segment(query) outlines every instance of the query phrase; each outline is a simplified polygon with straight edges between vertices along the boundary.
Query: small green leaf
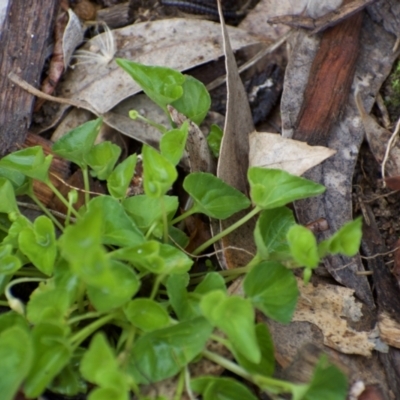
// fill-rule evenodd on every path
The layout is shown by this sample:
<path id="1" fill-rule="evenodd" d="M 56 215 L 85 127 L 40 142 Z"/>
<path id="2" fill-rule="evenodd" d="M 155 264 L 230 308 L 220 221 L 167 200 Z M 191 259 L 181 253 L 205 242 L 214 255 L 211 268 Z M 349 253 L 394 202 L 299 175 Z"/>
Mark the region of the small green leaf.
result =
<path id="1" fill-rule="evenodd" d="M 49 316 L 49 309 L 53 315 L 59 316 L 55 322 L 62 323 L 67 311 L 69 307 L 69 300 L 68 293 L 55 286 L 54 280 L 49 280 L 41 283 L 31 294 L 30 299 L 27 305 L 27 319 L 33 324 L 37 324 L 41 322 L 43 317 Z"/>
<path id="2" fill-rule="evenodd" d="M 88 395 L 88 400 L 111 400 L 109 399 L 116 400 L 129 400 L 130 396 L 129 396 L 127 391 L 120 388 L 100 387 L 102 388 L 96 388 L 90 392 L 89 397 Z"/>
<path id="3" fill-rule="evenodd" d="M 319 247 L 321 253 L 324 255 L 327 253 L 335 254 L 339 253 L 350 257 L 355 255 L 358 251 L 360 246 L 362 235 L 362 218 L 360 217 L 352 221 L 348 222 L 343 226 L 333 236 L 327 240 L 322 242 Z"/>
<path id="4" fill-rule="evenodd" d="M 212 124 L 211 127 L 210 132 L 207 137 L 207 139 L 208 145 L 214 157 L 218 158 L 219 156 L 222 139 L 223 135 L 223 131 L 218 125 Z"/>
<path id="5" fill-rule="evenodd" d="M 270 209 L 280 207 L 294 201 L 318 195 L 325 191 L 325 187 L 321 185 L 300 177 L 292 175 L 282 170 L 272 169 L 267 169 L 259 167 L 251 167 L 248 171 L 248 179 L 250 184 L 252 201 L 258 206 L 263 209 Z"/>
<path id="6" fill-rule="evenodd" d="M 75 350 L 70 361 L 53 380 L 48 388 L 52 392 L 60 394 L 64 396 L 75 396 L 80 393 L 86 393 L 88 385 L 80 373 L 79 368 L 83 354 L 87 349 L 79 348 Z"/>
<path id="7" fill-rule="evenodd" d="M 197 296 L 193 298 L 186 288 L 189 282 L 189 274 L 176 274 L 168 277 L 166 284 L 167 292 L 170 304 L 175 313 L 180 321 L 189 320 L 201 316 L 199 305 L 200 300 Z"/>
<path id="8" fill-rule="evenodd" d="M 124 306 L 124 312 L 127 318 L 133 325 L 146 332 L 148 332 L 163 328 L 170 324 L 170 319 L 168 314 L 164 308 L 158 303 L 153 300 L 146 298 L 138 298 L 131 301 Z"/>
<path id="9" fill-rule="evenodd" d="M 140 282 L 133 270 L 131 268 L 124 264 L 115 260 L 111 260 L 103 276 L 99 282 L 94 282 L 94 285 L 88 285 L 87 292 L 89 299 L 98 312 L 106 312 L 119 307 L 128 302 L 137 292 L 140 286 Z M 91 280 L 93 282 L 95 278 Z"/>
<path id="10" fill-rule="evenodd" d="M 16 195 L 18 195 L 27 194 L 29 186 L 29 181 L 30 179 L 24 174 L 16 170 L 4 167 L 0 167 L 0 176 L 7 179 L 7 180 L 11 182 L 12 185 Z"/>
<path id="11" fill-rule="evenodd" d="M 25 175 L 30 178 L 38 180 L 45 183 L 49 181 L 48 173 L 52 159 L 51 154 L 45 157 L 42 146 L 35 146 L 11 153 L 0 160 L 0 167 L 3 167 L 15 170 Z"/>
<path id="12" fill-rule="evenodd" d="M 156 223 L 161 223 L 163 218 L 163 211 L 161 207 L 160 199 L 151 197 L 146 195 L 138 195 L 127 198 L 122 203 L 125 210 L 135 223 L 138 228 L 145 234 L 151 226 Z M 163 196 L 162 199 L 164 203 L 164 210 L 167 215 L 167 220 L 170 221 L 178 209 L 179 203 L 177 196 Z"/>
<path id="13" fill-rule="evenodd" d="M 277 260 L 282 259 L 288 259 L 290 252 L 286 237 L 288 231 L 291 226 L 295 224 L 295 220 L 292 211 L 285 207 L 275 209 L 262 211 L 258 219 L 254 233 L 254 237 L 257 248 L 257 253 L 262 260 L 269 260 L 273 259 Z"/>
<path id="14" fill-rule="evenodd" d="M 20 259 L 16 256 L 12 254 L 12 247 L 10 244 L 6 244 L 8 245 L 0 246 L 0 274 L 10 275 L 14 274 L 17 270 L 21 268 L 22 264 Z M 1 290 L 0 293 L 2 292 Z"/>
<path id="15" fill-rule="evenodd" d="M 149 197 L 158 198 L 162 197 L 171 187 L 177 178 L 177 173 L 176 169 L 172 163 L 154 149 L 144 144 L 142 152 L 143 162 L 143 183 L 145 192 Z"/>
<path id="16" fill-rule="evenodd" d="M 272 338 L 265 324 L 256 324 L 256 333 L 257 341 L 261 351 L 261 359 L 259 363 L 253 363 L 249 361 L 246 357 L 243 357 L 239 352 L 234 352 L 236 359 L 241 366 L 248 372 L 252 374 L 257 374 L 263 376 L 272 376 L 274 369 L 275 362 L 274 353 L 274 348 Z"/>
<path id="17" fill-rule="evenodd" d="M 326 355 L 323 355 L 318 362 L 311 381 L 306 391 L 304 393 L 304 388 L 300 385 L 293 385 L 293 400 L 345 400 L 347 396 L 347 389 L 348 385 L 346 377 L 338 368 L 328 362 Z M 295 391 L 298 387 L 299 391 Z"/>
<path id="18" fill-rule="evenodd" d="M 106 180 L 111 173 L 121 153 L 121 148 L 118 146 L 108 141 L 105 141 L 92 147 L 88 153 L 84 155 L 84 161 L 89 165 L 92 170 L 91 175 L 101 180 Z"/>
<path id="19" fill-rule="evenodd" d="M 30 227 L 34 226 L 33 225 L 26 217 L 21 214 L 16 214 L 15 218 L 13 218 L 13 221 L 11 225 L 8 229 L 8 235 L 4 238 L 2 243 L 3 245 L 10 244 L 14 249 L 18 249 L 19 248 L 18 239 L 20 232 L 26 228 Z"/>
<path id="20" fill-rule="evenodd" d="M 102 226 L 103 228 L 102 214 L 97 212 L 87 212 L 76 224 L 67 226 L 63 234 L 59 239 L 59 245 L 63 258 L 71 263 L 72 271 L 80 275 L 85 275 L 85 272 L 88 268 L 88 276 L 93 273 L 96 274 L 95 270 L 93 271 L 85 265 L 89 265 L 94 259 L 94 254 L 99 254 L 104 255 L 104 251 L 101 246 L 102 240 Z"/>
<path id="21" fill-rule="evenodd" d="M 205 318 L 200 317 L 187 321 L 181 322 L 173 326 L 147 333 L 140 337 L 135 343 L 131 352 L 127 371 L 137 383 L 146 383 L 157 382 L 175 375 L 198 355 L 203 349 L 212 331 L 212 327 Z"/>
<path id="22" fill-rule="evenodd" d="M 170 104 L 174 107 L 174 108 L 187 117 L 196 124 L 199 126 L 206 116 L 211 106 L 211 98 L 204 84 L 198 80 L 190 76 L 186 75 L 186 79 L 183 84 L 183 95 L 177 100 Z"/>
<path id="23" fill-rule="evenodd" d="M 217 290 L 221 290 L 225 292 L 226 292 L 226 286 L 225 282 L 223 278 L 219 273 L 215 272 L 209 272 L 205 277 L 196 287 L 194 291 L 195 293 L 200 294 L 205 294 L 212 291 Z"/>
<path id="24" fill-rule="evenodd" d="M 68 363 L 71 356 L 71 350 L 69 342 L 64 335 L 64 331 L 60 326 L 48 323 L 40 323 L 33 328 L 32 333 L 32 339 L 34 352 L 32 365 L 29 373 L 25 381 L 24 388 L 25 396 L 35 398 L 42 394 L 45 389 L 53 379 Z"/>
<path id="25" fill-rule="evenodd" d="M 0 213 L 4 213 L 19 212 L 18 207 L 16 201 L 15 194 L 13 186 L 9 180 L 0 176 Z"/>
<path id="26" fill-rule="evenodd" d="M 166 67 L 154 66 L 149 66 L 122 59 L 116 59 L 117 64 L 125 70 L 139 85 L 150 99 L 163 109 L 166 111 L 166 106 L 170 104 L 182 96 L 183 92 L 182 86 L 187 78 L 184 75 L 177 71 Z"/>
<path id="27" fill-rule="evenodd" d="M 117 199 L 122 199 L 126 197 L 127 190 L 133 177 L 135 172 L 135 168 L 137 160 L 137 154 L 132 154 L 131 156 L 127 157 L 124 161 L 117 165 L 113 171 L 107 179 L 107 186 L 108 190 L 113 197 Z"/>
<path id="28" fill-rule="evenodd" d="M 316 239 L 313 233 L 308 229 L 300 225 L 293 225 L 289 230 L 287 234 L 287 239 L 289 244 L 291 255 L 292 253 L 293 258 L 300 266 L 304 266 L 310 268 L 317 268 L 320 258 L 318 253 L 318 249 Z"/>
<path id="29" fill-rule="evenodd" d="M 19 327 L 26 331 L 30 330 L 29 329 L 29 325 L 25 318 L 20 314 L 13 311 L 8 311 L 10 312 L 5 312 L 1 314 L 0 315 L 0 334 L 10 328 L 15 327 Z"/>
<path id="30" fill-rule="evenodd" d="M 242 193 L 215 176 L 209 173 L 198 172 L 189 174 L 185 179 L 183 185 L 184 188 L 194 200 L 196 212 L 200 212 L 217 219 L 225 219 L 239 211 L 247 208 L 251 205 L 249 199 Z"/>
<path id="31" fill-rule="evenodd" d="M 227 335 L 235 350 L 251 362 L 255 363 L 259 363 L 261 359 L 261 353 L 257 342 L 254 323 L 255 315 L 254 310 L 249 300 L 234 296 L 228 297 L 222 291 L 218 290 L 204 295 L 200 303 L 200 307 L 203 314 L 211 323 L 222 331 Z"/>
<path id="32" fill-rule="evenodd" d="M 1 332 L 0 337 L 0 391 L 2 400 L 13 400 L 21 385 L 30 370 L 33 358 L 33 354 L 31 338 L 26 329 L 24 329 L 19 326 L 14 326 Z"/>
<path id="33" fill-rule="evenodd" d="M 144 236 L 129 217 L 120 202 L 109 196 L 98 196 L 90 201 L 88 205 L 88 211 L 99 215 L 102 222 L 102 227 L 100 231 L 102 235 L 102 243 L 106 245 L 123 246 L 133 246 L 144 242 Z"/>
<path id="34" fill-rule="evenodd" d="M 188 129 L 189 125 L 187 121 L 185 121 L 180 128 L 170 130 L 162 135 L 160 142 L 160 150 L 162 155 L 175 166 L 178 164 L 184 152 L 187 138 L 188 136 Z"/>
<path id="35" fill-rule="evenodd" d="M 53 152 L 66 159 L 73 162 L 82 168 L 86 167 L 85 157 L 93 147 L 96 138 L 101 128 L 102 122 L 102 118 L 98 118 L 98 119 L 87 122 L 72 130 L 58 140 L 52 147 Z"/>
<path id="36" fill-rule="evenodd" d="M 91 341 L 88 349 L 85 353 L 81 361 L 80 370 L 84 378 L 88 381 L 101 386 L 112 386 L 112 382 L 107 382 L 107 373 L 118 369 L 118 365 L 113 351 L 102 333 L 96 333 Z"/>
<path id="37" fill-rule="evenodd" d="M 113 252 L 111 256 L 115 259 L 123 260 L 131 262 L 134 266 L 142 270 L 147 270 L 156 274 L 181 274 L 189 271 L 194 262 L 184 253 L 175 247 L 155 241 L 148 241 L 142 245 L 120 249 Z"/>
<path id="38" fill-rule="evenodd" d="M 189 245 L 190 239 L 183 231 L 175 227 L 170 225 L 169 227 L 168 225 L 168 240 L 169 238 L 168 244 L 172 245 L 172 246 L 184 249 Z"/>
<path id="39" fill-rule="evenodd" d="M 191 387 L 194 392 L 201 394 L 204 400 L 214 400 L 218 399 L 225 400 L 257 400 L 257 397 L 243 384 L 232 378 L 223 378 L 211 376 L 202 376 L 202 377 L 191 380 Z"/>
<path id="40" fill-rule="evenodd" d="M 292 272 L 277 262 L 272 261 L 263 262 L 253 267 L 251 271 L 246 276 L 243 283 L 244 290 L 246 294 L 250 299 L 254 306 L 263 312 L 267 316 L 281 323 L 289 323 L 291 319 L 295 309 L 299 292 L 297 287 L 296 280 Z"/>
<path id="41" fill-rule="evenodd" d="M 47 275 L 51 275 L 53 271 L 55 262 L 57 255 L 57 250 L 55 234 L 55 229 L 52 221 L 47 216 L 39 216 L 34 222 L 33 227 L 27 227 L 21 230 L 18 241 L 21 252 L 26 255 L 31 262 L 42 272 Z"/>

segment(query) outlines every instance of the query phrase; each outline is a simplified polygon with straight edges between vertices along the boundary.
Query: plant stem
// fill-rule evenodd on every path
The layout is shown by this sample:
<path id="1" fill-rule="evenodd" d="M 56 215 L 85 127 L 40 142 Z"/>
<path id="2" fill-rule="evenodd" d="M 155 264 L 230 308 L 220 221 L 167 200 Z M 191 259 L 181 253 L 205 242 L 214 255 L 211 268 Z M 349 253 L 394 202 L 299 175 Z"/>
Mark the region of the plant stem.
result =
<path id="1" fill-rule="evenodd" d="M 229 234 L 248 221 L 253 217 L 258 214 L 261 210 L 261 208 L 257 206 L 255 208 L 242 218 L 227 228 L 204 243 L 200 246 L 191 254 L 196 255 L 197 255 L 204 251 L 207 248 L 225 236 Z"/>
<path id="2" fill-rule="evenodd" d="M 25 314 L 25 307 L 21 300 L 20 300 L 11 293 L 11 288 L 16 285 L 21 283 L 32 282 L 39 282 L 46 281 L 46 279 L 40 278 L 36 278 L 22 277 L 24 278 L 19 278 L 12 281 L 8 283 L 4 290 L 4 294 L 8 302 L 8 305 L 11 309 L 20 314 L 23 315 Z"/>
<path id="3" fill-rule="evenodd" d="M 184 388 L 185 382 L 185 369 L 182 369 L 179 375 L 178 381 L 176 386 L 175 397 L 174 395 L 174 400 L 179 400 L 181 399 Z"/>
<path id="4" fill-rule="evenodd" d="M 54 193 L 59 200 L 64 204 L 67 209 L 71 208 L 71 212 L 73 213 L 75 217 L 79 218 L 80 216 L 78 212 L 73 208 L 75 207 L 70 207 L 70 205 L 68 201 L 65 198 L 52 183 L 51 181 L 47 182 L 46 183 Z"/>
<path id="5" fill-rule="evenodd" d="M 183 213 L 182 214 L 171 221 L 171 225 L 174 225 L 179 222 L 185 219 L 189 216 L 197 212 L 196 208 L 193 206 L 188 210 Z"/>
<path id="6" fill-rule="evenodd" d="M 188 366 L 186 366 L 185 369 L 185 384 L 186 392 L 190 400 L 196 400 L 196 398 L 191 388 L 190 383 L 190 372 Z"/>
<path id="7" fill-rule="evenodd" d="M 0 230 L 6 233 L 8 233 L 8 228 L 6 227 L 2 224 L 0 224 Z"/>
<path id="8" fill-rule="evenodd" d="M 101 327 L 116 317 L 116 313 L 110 313 L 112 314 L 108 314 L 103 317 L 98 319 L 81 330 L 71 337 L 70 342 L 72 346 L 74 349 L 78 347 L 84 340 Z"/>
<path id="9" fill-rule="evenodd" d="M 9 307 L 9 305 L 8 301 L 0 300 L 0 306 L 7 307 Z"/>
<path id="10" fill-rule="evenodd" d="M 62 232 L 64 231 L 64 227 L 63 226 L 50 212 L 46 207 L 36 196 L 32 191 L 29 196 L 36 204 L 40 209 L 47 217 L 51 219 L 51 220 Z"/>
<path id="11" fill-rule="evenodd" d="M 203 350 L 202 355 L 206 358 L 212 361 L 239 376 L 253 383 L 254 383 L 252 375 L 250 374 L 237 364 L 219 355 L 208 350 Z"/>
<path id="12" fill-rule="evenodd" d="M 36 278 L 45 279 L 47 278 L 46 275 L 45 275 L 38 270 L 31 268 L 33 269 L 27 269 L 23 268 L 13 273 L 14 276 L 19 276 Z"/>
<path id="13" fill-rule="evenodd" d="M 243 378 L 255 384 L 261 388 L 266 391 L 270 391 L 274 393 L 288 393 L 292 392 L 293 385 L 289 382 L 288 382 L 273 378 L 259 375 L 254 376 L 250 374 L 237 364 L 215 353 L 211 352 L 207 350 L 203 350 L 202 355 L 206 358 L 222 366 L 226 369 Z"/>
<path id="14" fill-rule="evenodd" d="M 66 324 L 71 325 L 82 320 L 87 319 L 100 317 L 104 313 L 96 312 L 88 312 L 88 313 L 81 315 L 79 315 L 68 320 Z"/>
<path id="15" fill-rule="evenodd" d="M 163 195 L 160 199 L 160 202 L 163 220 L 163 237 L 164 243 L 168 243 L 168 217 L 166 211 L 164 197 Z"/>
<path id="16" fill-rule="evenodd" d="M 78 312 L 82 314 L 84 310 L 84 300 L 86 289 L 86 284 L 82 281 L 81 280 L 78 290 L 77 302 L 78 306 Z"/>
<path id="17" fill-rule="evenodd" d="M 152 299 L 153 301 L 157 293 L 162 280 L 164 279 L 164 275 L 157 275 L 154 282 L 151 293 L 150 297 L 151 301 Z"/>
<path id="18" fill-rule="evenodd" d="M 82 169 L 82 170 L 84 185 L 85 193 L 84 191 L 85 201 L 85 205 L 87 206 L 90 200 L 90 193 L 89 172 L 87 167 L 86 167 Z"/>
<path id="19" fill-rule="evenodd" d="M 211 334 L 210 339 L 211 339 L 221 344 L 225 347 L 230 350 L 231 348 L 229 340 L 226 339 L 222 337 L 215 334 Z"/>
<path id="20" fill-rule="evenodd" d="M 131 117 L 133 120 L 138 119 L 147 124 L 155 128 L 161 132 L 163 134 L 167 132 L 167 130 L 164 126 L 153 121 L 143 116 L 138 112 L 136 110 L 136 118 L 133 118 Z"/>

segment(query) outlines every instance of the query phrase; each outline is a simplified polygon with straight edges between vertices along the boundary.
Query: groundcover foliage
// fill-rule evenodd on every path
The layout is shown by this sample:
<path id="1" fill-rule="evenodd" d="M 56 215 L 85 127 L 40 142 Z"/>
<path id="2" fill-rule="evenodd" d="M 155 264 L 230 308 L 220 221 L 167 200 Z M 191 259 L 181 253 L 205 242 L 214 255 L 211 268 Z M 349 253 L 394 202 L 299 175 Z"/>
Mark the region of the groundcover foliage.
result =
<path id="1" fill-rule="evenodd" d="M 176 166 L 184 151 L 188 127 L 159 127 L 163 134 L 161 152 L 144 145 L 142 151 L 144 195 L 127 198 L 126 193 L 134 172 L 137 156 L 133 155 L 118 164 L 120 150 L 110 143 L 94 144 L 102 122 L 99 118 L 74 129 L 53 145 L 54 152 L 77 165 L 83 172 L 86 193 L 84 205 L 77 211 L 73 206 L 77 194 L 73 189 L 65 199 L 48 179 L 51 156 L 45 156 L 40 146 L 15 152 L 0 160 L 0 280 L 1 305 L 10 309 L 0 314 L 0 391 L 2 400 L 11 400 L 20 388 L 28 398 L 35 398 L 47 389 L 70 396 L 87 391 L 90 400 L 128 400 L 132 392 L 141 400 L 141 386 L 178 376 L 175 399 L 180 399 L 185 387 L 193 397 L 200 394 L 205 399 L 257 399 L 246 385 L 232 378 L 209 376 L 191 378 L 188 366 L 204 358 L 209 359 L 271 394 L 290 393 L 295 400 L 345 399 L 347 384 L 345 376 L 322 356 L 309 384 L 295 384 L 275 379 L 273 344 L 267 326 L 255 323 L 256 310 L 281 323 L 289 323 L 297 303 L 298 291 L 292 268 L 303 268 L 306 283 L 323 255 L 339 253 L 352 255 L 357 252 L 361 234 L 361 220 L 350 222 L 328 240 L 318 244 L 311 232 L 296 223 L 287 203 L 323 193 L 323 186 L 280 170 L 250 168 L 247 175 L 252 194 L 250 199 L 211 174 L 198 172 L 187 175 L 182 187 L 192 198 L 191 208 L 178 216 L 179 200 L 168 193 L 178 177 Z M 193 257 L 184 251 L 188 238 L 179 228 L 179 221 L 195 212 L 217 219 L 224 219 L 244 209 L 251 209 L 236 227 L 258 214 L 254 238 L 258 252 L 249 264 L 239 271 L 245 275 L 243 296 L 228 294 L 225 279 L 240 273 L 233 270 L 222 274 L 214 270 L 192 276 Z M 167 68 L 145 66 L 125 60 L 117 61 L 141 86 L 146 94 L 164 110 L 170 104 L 199 124 L 205 116 L 210 104 L 209 94 L 199 81 Z M 69 210 L 62 222 L 41 204 L 33 190 L 34 179 L 48 185 Z M 43 210 L 43 215 L 31 222 L 19 210 L 15 197 L 22 194 L 31 197 Z M 89 198 L 89 174 L 106 183 L 110 194 Z M 24 302 L 13 294 L 13 289 L 27 282 L 36 283 L 28 301 Z M 222 343 L 232 353 L 232 358 L 226 358 L 207 349 L 210 340 Z M 219 239 L 214 237 L 193 252 L 197 255 Z M 215 136 L 212 145 L 216 150 Z"/>

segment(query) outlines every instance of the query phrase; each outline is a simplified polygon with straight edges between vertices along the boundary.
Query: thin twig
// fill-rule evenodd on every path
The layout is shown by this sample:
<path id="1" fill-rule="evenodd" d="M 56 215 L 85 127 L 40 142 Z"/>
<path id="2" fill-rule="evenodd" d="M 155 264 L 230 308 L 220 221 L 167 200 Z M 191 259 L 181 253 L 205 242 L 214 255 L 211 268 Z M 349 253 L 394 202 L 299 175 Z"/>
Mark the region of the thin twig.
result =
<path id="1" fill-rule="evenodd" d="M 385 180 L 384 182 L 385 174 L 385 169 L 386 163 L 389 157 L 390 151 L 394 145 L 398 134 L 400 129 L 400 118 L 399 118 L 396 125 L 395 129 L 388 142 L 385 153 L 381 168 L 381 172 L 383 181 L 383 187 L 386 187 Z"/>
<path id="2" fill-rule="evenodd" d="M 371 259 L 378 258 L 376 257 L 388 255 L 400 249 L 400 247 L 397 247 L 393 249 L 383 253 L 376 253 L 375 255 L 369 256 L 361 256 L 362 259 L 367 259 L 365 260 Z"/>
<path id="3" fill-rule="evenodd" d="M 233 246 L 228 246 L 223 249 L 217 250 L 213 252 L 197 256 L 198 255 L 194 255 L 189 252 L 188 252 L 182 247 L 169 235 L 169 239 L 183 252 L 190 257 L 195 259 L 208 258 L 212 256 L 225 251 L 226 250 L 235 250 L 243 252 L 253 257 L 255 256 L 254 254 L 242 248 L 237 247 Z"/>
<path id="4" fill-rule="evenodd" d="M 79 192 L 83 193 L 87 193 L 92 194 L 98 196 L 102 196 L 105 194 L 89 191 L 84 190 L 86 189 L 79 188 L 71 185 L 66 182 L 60 177 L 55 174 L 50 172 L 50 175 L 61 182 L 66 186 Z"/>
<path id="5" fill-rule="evenodd" d="M 17 201 L 17 205 L 24 208 L 42 212 L 42 210 L 35 204 Z M 68 217 L 64 214 L 58 211 L 54 210 L 48 208 L 48 210 L 51 214 L 64 220 L 68 219 L 66 218 Z M 72 217 L 70 217 L 70 219 L 72 222 L 76 222 L 76 218 Z"/>
<path id="6" fill-rule="evenodd" d="M 75 100 L 56 97 L 47 94 L 39 90 L 21 78 L 13 72 L 8 73 L 8 77 L 12 82 L 28 92 L 29 93 L 42 99 L 58 103 L 77 107 L 78 108 L 83 108 L 97 115 L 99 114 L 86 102 Z"/>

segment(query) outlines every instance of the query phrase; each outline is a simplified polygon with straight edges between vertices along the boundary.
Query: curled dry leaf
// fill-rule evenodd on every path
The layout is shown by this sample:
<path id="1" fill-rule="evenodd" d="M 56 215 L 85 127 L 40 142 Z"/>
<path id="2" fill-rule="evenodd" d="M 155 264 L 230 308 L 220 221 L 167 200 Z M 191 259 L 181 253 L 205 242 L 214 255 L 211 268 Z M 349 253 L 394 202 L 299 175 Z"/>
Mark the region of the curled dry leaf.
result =
<path id="1" fill-rule="evenodd" d="M 82 43 L 83 39 L 84 30 L 78 17 L 71 9 L 68 9 L 68 22 L 63 34 L 62 41 L 63 58 L 64 64 L 64 68 L 67 69 L 73 53 L 79 44 L 80 45 Z"/>
<path id="2" fill-rule="evenodd" d="M 321 146 L 309 146 L 307 143 L 282 137 L 278 134 L 254 131 L 250 134 L 249 141 L 250 150 L 249 154 L 250 166 L 280 169 L 284 170 L 292 174 L 300 176 L 306 171 L 319 164 L 326 159 L 336 153 L 336 150 Z"/>
<path id="3" fill-rule="evenodd" d="M 76 48 L 83 40 L 83 30 L 79 19 L 71 9 L 68 9 L 68 13 L 61 9 L 56 21 L 54 32 L 55 42 L 52 57 L 50 61 L 48 75 L 43 82 L 41 90 L 45 93 L 51 95 L 54 91 L 65 69 L 67 68 L 73 52 Z M 44 99 L 38 99 L 35 106 L 35 111 L 39 110 L 45 101 Z"/>

